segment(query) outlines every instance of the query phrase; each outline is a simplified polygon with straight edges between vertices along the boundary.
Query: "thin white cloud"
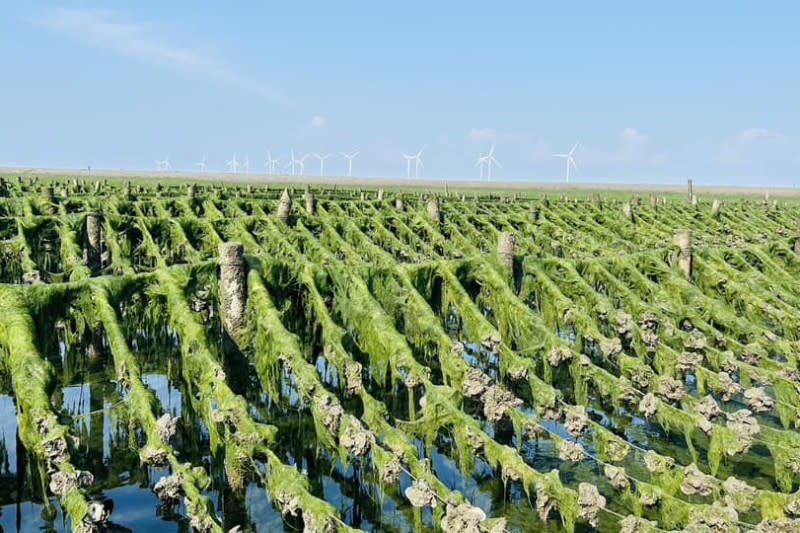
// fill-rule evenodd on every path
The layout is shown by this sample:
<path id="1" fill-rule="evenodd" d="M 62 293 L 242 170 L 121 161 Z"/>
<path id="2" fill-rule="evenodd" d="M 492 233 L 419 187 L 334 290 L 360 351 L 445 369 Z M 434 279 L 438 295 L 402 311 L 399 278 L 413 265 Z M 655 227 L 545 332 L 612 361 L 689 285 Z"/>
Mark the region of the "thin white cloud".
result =
<path id="1" fill-rule="evenodd" d="M 775 137 L 776 135 L 775 133 L 765 128 L 749 128 L 742 130 L 737 134 L 737 138 L 742 142 L 756 141 L 757 140 L 766 138 Z"/>
<path id="2" fill-rule="evenodd" d="M 319 129 L 320 128 L 324 128 L 328 123 L 328 119 L 325 117 L 320 115 L 316 115 L 312 117 L 312 118 L 310 123 L 311 127 Z"/>
<path id="3" fill-rule="evenodd" d="M 497 133 L 495 129 L 491 128 L 473 128 L 469 131 L 468 136 L 469 140 L 476 142 L 495 142 L 497 138 Z"/>
<path id="4" fill-rule="evenodd" d="M 89 46 L 110 51 L 116 54 L 160 67 L 193 75 L 249 91 L 280 105 L 292 107 L 291 103 L 266 83 L 250 78 L 200 46 L 191 44 L 177 45 L 171 43 L 174 39 L 174 32 L 151 22 L 133 21 L 112 10 L 104 9 L 85 9 L 53 8 L 44 11 L 28 20 L 35 26 Z"/>
<path id="5" fill-rule="evenodd" d="M 641 146 L 647 142 L 649 138 L 648 135 L 634 128 L 630 127 L 627 127 L 623 129 L 621 136 L 623 140 L 627 146 L 634 147 Z"/>

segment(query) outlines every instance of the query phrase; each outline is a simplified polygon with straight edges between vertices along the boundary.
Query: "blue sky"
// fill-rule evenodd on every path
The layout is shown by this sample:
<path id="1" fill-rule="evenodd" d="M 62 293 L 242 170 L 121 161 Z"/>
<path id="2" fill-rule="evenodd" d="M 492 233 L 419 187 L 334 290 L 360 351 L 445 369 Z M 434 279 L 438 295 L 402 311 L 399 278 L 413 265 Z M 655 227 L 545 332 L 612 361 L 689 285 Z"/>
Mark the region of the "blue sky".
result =
<path id="1" fill-rule="evenodd" d="M 285 163 L 289 153 L 362 151 L 354 163 L 355 175 L 404 176 L 406 164 L 400 155 L 425 147 L 423 176 L 437 178 L 477 178 L 476 158 L 496 142 L 496 179 L 563 180 L 564 162 L 551 154 L 566 151 L 578 140 L 576 181 L 681 182 L 691 175 L 697 182 L 792 186 L 800 182 L 800 39 L 797 35 L 800 5 L 794 2 L 500 2 L 230 2 L 144 2 L 15 3 L 4 7 L 0 23 L 0 165 L 153 169 L 155 160 L 169 155 L 174 168 L 192 170 L 205 153 L 210 168 L 220 170 L 233 153 L 249 155 L 252 170 L 261 170 L 268 148 Z M 344 158 L 328 159 L 325 172 L 338 175 L 347 171 Z M 319 172 L 318 163 L 307 161 L 306 171 Z"/>

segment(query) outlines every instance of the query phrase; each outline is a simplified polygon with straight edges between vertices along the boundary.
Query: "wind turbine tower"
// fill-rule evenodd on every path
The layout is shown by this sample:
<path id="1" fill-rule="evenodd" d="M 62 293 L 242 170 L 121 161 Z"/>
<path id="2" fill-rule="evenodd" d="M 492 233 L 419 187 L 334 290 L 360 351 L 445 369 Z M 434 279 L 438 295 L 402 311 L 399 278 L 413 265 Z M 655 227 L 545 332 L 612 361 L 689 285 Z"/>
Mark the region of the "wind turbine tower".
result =
<path id="1" fill-rule="evenodd" d="M 325 160 L 332 156 L 330 155 L 332 154 L 319 155 L 321 154 L 313 153 L 315 154 L 311 154 L 320 161 L 320 176 L 324 176 L 325 175 L 324 170 L 324 166 Z"/>
<path id="2" fill-rule="evenodd" d="M 354 158 L 358 156 L 361 153 L 357 151 L 349 155 L 343 152 L 342 151 L 341 155 L 348 160 L 348 177 L 352 176 L 352 163 Z"/>
<path id="3" fill-rule="evenodd" d="M 240 165 L 236 158 L 236 153 L 234 153 L 231 160 L 226 161 L 226 166 L 230 169 L 233 174 L 236 174 Z"/>
<path id="4" fill-rule="evenodd" d="M 485 165 L 487 169 L 487 181 L 491 181 L 491 172 L 492 164 L 496 164 L 499 168 L 503 168 L 494 156 L 494 151 L 495 147 L 493 144 L 489 152 L 486 156 L 480 156 L 477 161 L 477 165 L 480 166 L 481 180 L 483 177 L 483 166 Z"/>
<path id="5" fill-rule="evenodd" d="M 577 166 L 573 155 L 579 144 L 580 143 L 575 143 L 572 148 L 568 153 L 564 154 L 553 154 L 554 157 L 564 158 L 566 162 L 566 183 L 569 183 L 570 173 L 570 168 L 577 168 Z"/>

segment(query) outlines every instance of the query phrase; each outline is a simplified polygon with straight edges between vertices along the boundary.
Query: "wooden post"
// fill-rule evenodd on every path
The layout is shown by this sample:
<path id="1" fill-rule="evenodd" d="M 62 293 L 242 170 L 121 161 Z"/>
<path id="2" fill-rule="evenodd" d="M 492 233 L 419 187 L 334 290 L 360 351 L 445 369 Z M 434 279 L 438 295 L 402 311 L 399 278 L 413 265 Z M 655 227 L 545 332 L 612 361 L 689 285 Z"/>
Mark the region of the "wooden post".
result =
<path id="1" fill-rule="evenodd" d="M 630 199 L 623 204 L 623 213 L 628 220 L 632 222 L 633 222 L 633 212 L 632 205 Z"/>
<path id="2" fill-rule="evenodd" d="M 101 231 L 102 215 L 98 212 L 88 212 L 86 219 L 87 249 L 87 265 L 92 273 L 96 275 L 102 270 L 101 254 Z"/>
<path id="3" fill-rule="evenodd" d="M 719 217 L 721 210 L 721 204 L 720 200 L 716 199 L 715 198 L 712 204 L 711 215 L 714 218 L 719 218 Z"/>
<path id="4" fill-rule="evenodd" d="M 222 318 L 225 329 L 231 334 L 244 325 L 247 299 L 246 276 L 246 267 L 243 256 L 243 244 L 236 242 L 224 242 L 219 245 L 220 283 L 222 302 Z"/>
<path id="5" fill-rule="evenodd" d="M 437 198 L 433 198 L 427 202 L 427 209 L 430 220 L 434 222 L 438 225 L 441 221 L 441 213 L 439 203 Z"/>
<path id="6" fill-rule="evenodd" d="M 680 250 L 678 261 L 679 267 L 687 278 L 691 279 L 692 275 L 693 252 L 692 245 L 692 234 L 691 230 L 680 230 L 675 232 L 675 243 L 679 246 Z"/>
<path id="7" fill-rule="evenodd" d="M 304 195 L 305 208 L 308 214 L 312 216 L 316 214 L 315 210 L 316 204 L 314 194 L 307 186 Z"/>
<path id="8" fill-rule="evenodd" d="M 513 270 L 513 265 L 515 248 L 516 238 L 513 234 L 506 232 L 500 232 L 497 247 L 497 251 L 501 261 L 508 268 Z"/>
<path id="9" fill-rule="evenodd" d="M 277 217 L 281 222 L 286 223 L 288 220 L 291 213 L 291 198 L 287 189 L 284 190 L 281 196 L 279 205 L 277 211 Z"/>
<path id="10" fill-rule="evenodd" d="M 54 189 L 52 185 L 47 185 L 42 190 L 42 196 L 46 204 L 46 210 L 49 214 L 54 215 L 57 211 L 55 203 L 54 193 Z"/>

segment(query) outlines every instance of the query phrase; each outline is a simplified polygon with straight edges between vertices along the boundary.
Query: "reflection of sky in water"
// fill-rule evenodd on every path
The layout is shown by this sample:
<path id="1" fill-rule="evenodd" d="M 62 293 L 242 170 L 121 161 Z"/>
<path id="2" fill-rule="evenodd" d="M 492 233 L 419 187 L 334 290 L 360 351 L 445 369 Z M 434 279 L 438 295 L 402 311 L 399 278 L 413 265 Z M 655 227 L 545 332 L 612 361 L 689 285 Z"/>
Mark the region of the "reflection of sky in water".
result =
<path id="1" fill-rule="evenodd" d="M 142 381 L 151 389 L 152 389 L 163 410 L 175 416 L 180 416 L 182 411 L 182 397 L 180 391 L 170 384 L 166 375 L 162 374 L 142 374 Z"/>
<path id="2" fill-rule="evenodd" d="M 280 513 L 275 510 L 269 500 L 269 497 L 266 490 L 254 483 L 250 483 L 246 488 L 246 495 L 245 500 L 247 508 L 248 519 L 255 525 L 255 531 L 258 533 L 267 533 L 284 531 L 283 521 Z"/>
<path id="3" fill-rule="evenodd" d="M 36 504 L 29 502 L 24 502 L 19 505 L 13 504 L 4 506 L 0 506 L 0 531 L 11 532 L 19 531 L 24 532 L 29 532 L 44 531 L 61 533 L 66 531 L 63 524 L 60 507 L 55 505 L 58 514 L 52 523 L 48 523 L 43 520 L 41 514 L 44 507 L 40 504 Z M 20 512 L 20 521 L 21 527 L 17 530 L 17 512 Z"/>
<path id="4" fill-rule="evenodd" d="M 17 427 L 16 410 L 12 397 L 5 395 L 0 395 L 0 439 L 4 444 L 5 449 L 8 455 L 9 467 L 9 472 L 15 472 L 16 468 L 16 435 Z"/>
<path id="5" fill-rule="evenodd" d="M 91 411 L 90 402 L 91 398 L 89 384 L 81 384 L 77 385 L 68 385 L 62 387 L 63 400 L 62 409 L 66 410 L 72 417 L 81 416 L 75 422 L 76 429 L 81 426 L 85 426 L 85 430 L 88 434 L 91 429 L 90 417 L 81 415 L 86 415 Z"/>

